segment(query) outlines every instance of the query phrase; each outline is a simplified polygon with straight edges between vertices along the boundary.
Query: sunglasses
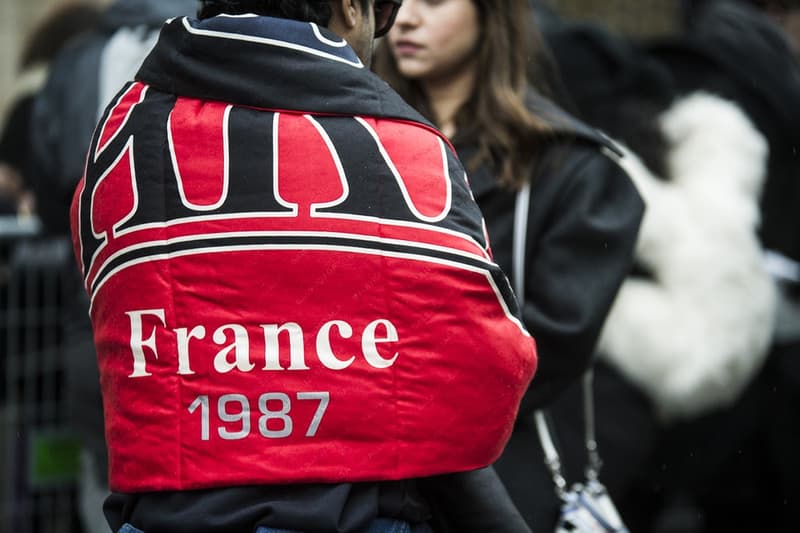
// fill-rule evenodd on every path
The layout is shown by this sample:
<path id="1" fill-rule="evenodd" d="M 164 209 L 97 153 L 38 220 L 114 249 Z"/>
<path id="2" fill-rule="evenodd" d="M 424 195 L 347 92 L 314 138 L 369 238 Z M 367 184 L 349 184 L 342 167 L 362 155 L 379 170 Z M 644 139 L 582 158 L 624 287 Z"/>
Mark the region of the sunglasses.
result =
<path id="1" fill-rule="evenodd" d="M 402 0 L 375 0 L 374 6 L 375 18 L 375 30 L 374 37 L 377 38 L 383 36 L 390 30 L 395 20 L 398 11 L 402 3 Z"/>

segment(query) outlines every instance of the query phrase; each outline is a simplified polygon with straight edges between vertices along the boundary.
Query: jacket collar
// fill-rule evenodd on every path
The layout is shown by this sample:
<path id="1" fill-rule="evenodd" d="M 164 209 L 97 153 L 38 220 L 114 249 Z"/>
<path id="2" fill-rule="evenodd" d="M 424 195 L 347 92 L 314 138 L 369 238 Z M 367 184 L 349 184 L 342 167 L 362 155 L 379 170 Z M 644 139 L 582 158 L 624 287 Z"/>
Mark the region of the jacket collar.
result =
<path id="1" fill-rule="evenodd" d="M 163 28 L 157 44 L 140 69 L 137 79 L 162 91 L 183 96 L 234 103 L 238 105 L 277 110 L 290 110 L 316 114 L 338 114 L 392 118 L 417 122 L 434 127 L 410 107 L 383 81 L 363 65 L 351 47 L 333 32 L 312 23 L 253 15 L 229 16 L 224 15 L 201 20 L 185 17 L 168 21 Z"/>

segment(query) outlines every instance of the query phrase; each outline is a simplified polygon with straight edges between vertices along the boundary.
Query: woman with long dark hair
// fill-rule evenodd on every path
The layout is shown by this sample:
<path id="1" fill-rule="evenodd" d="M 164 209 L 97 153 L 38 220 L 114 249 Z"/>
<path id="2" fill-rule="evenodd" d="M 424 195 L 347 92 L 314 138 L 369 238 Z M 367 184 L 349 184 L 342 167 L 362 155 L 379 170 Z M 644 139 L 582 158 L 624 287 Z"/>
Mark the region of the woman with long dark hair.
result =
<path id="1" fill-rule="evenodd" d="M 402 96 L 450 137 L 467 169 L 473 193 L 484 215 L 495 259 L 511 278 L 521 274 L 525 281 L 523 320 L 538 344 L 540 366 L 522 405 L 514 435 L 496 467 L 518 508 L 534 531 L 552 531 L 559 506 L 532 423 L 533 410 L 546 407 L 569 385 L 577 381 L 590 364 L 600 330 L 619 287 L 631 268 L 633 248 L 643 211 L 642 199 L 619 164 L 613 146 L 603 135 L 578 121 L 543 95 L 546 79 L 551 87 L 557 84 L 536 29 L 528 24 L 532 19 L 527 0 L 405 0 L 396 18 L 395 25 L 377 51 L 373 67 Z M 513 221 L 518 190 L 530 187 L 523 273 L 512 268 Z"/>

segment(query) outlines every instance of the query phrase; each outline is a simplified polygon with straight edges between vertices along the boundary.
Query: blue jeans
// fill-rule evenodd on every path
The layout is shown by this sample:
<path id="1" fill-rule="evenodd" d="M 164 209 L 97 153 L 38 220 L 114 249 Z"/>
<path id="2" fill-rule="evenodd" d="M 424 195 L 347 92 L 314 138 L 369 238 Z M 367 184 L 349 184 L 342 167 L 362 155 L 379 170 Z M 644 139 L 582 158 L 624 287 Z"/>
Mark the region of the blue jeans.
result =
<path id="1" fill-rule="evenodd" d="M 361 533 L 432 533 L 433 531 L 427 524 L 419 525 L 412 525 L 405 521 L 387 518 L 377 518 Z M 264 527 L 259 527 L 255 533 L 303 533 L 293 530 L 279 529 Z M 118 533 L 144 533 L 137 529 L 129 524 L 124 524 L 120 529 Z"/>

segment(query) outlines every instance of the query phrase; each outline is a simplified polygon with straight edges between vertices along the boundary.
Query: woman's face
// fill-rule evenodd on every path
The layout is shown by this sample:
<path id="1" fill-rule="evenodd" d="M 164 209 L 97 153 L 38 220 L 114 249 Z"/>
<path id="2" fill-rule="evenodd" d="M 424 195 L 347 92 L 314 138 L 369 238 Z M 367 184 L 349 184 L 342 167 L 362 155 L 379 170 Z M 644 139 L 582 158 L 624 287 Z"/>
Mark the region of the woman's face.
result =
<path id="1" fill-rule="evenodd" d="M 446 82 L 463 74 L 465 69 L 472 69 L 480 35 L 478 12 L 473 0 L 404 0 L 392 29 L 388 34 L 388 42 L 400 72 L 405 77 L 422 81 Z"/>

